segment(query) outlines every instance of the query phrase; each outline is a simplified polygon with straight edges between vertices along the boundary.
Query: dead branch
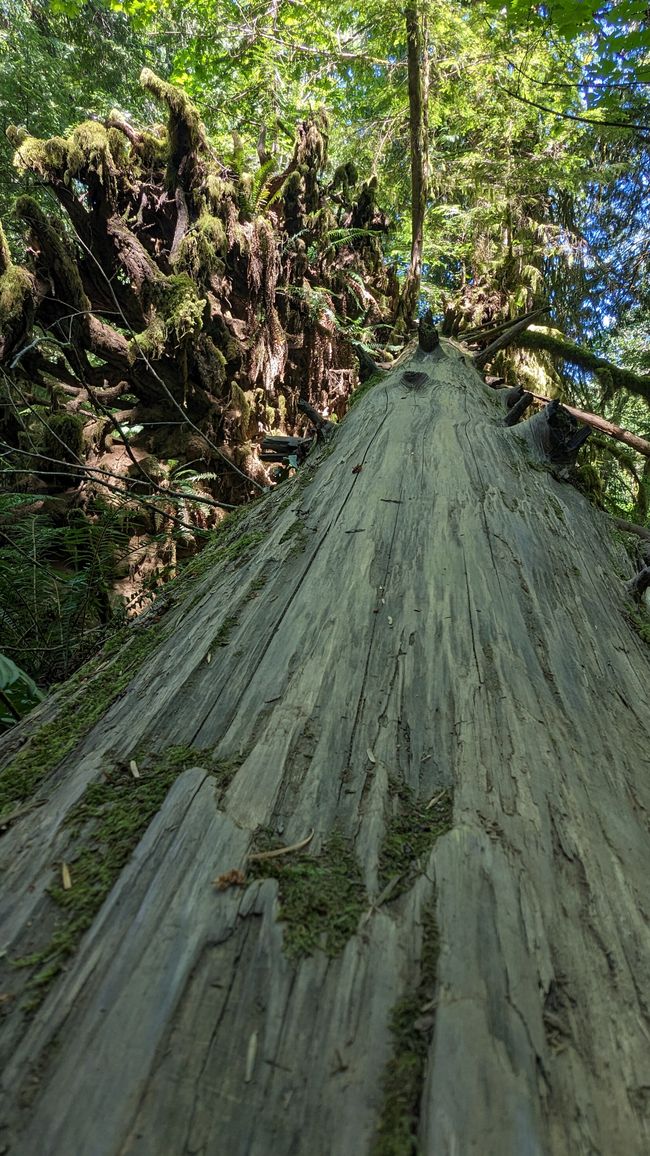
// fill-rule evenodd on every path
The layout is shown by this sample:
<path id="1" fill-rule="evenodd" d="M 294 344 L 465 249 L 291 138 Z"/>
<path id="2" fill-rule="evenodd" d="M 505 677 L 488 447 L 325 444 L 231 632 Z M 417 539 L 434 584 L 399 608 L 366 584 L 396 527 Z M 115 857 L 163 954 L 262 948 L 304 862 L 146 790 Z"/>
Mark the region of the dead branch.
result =
<path id="1" fill-rule="evenodd" d="M 513 343 L 518 336 L 527 329 L 534 320 L 549 312 L 549 307 L 544 307 L 521 318 L 507 329 L 485 348 L 474 356 L 474 363 L 477 368 L 481 368 L 500 350 Z"/>
<path id="2" fill-rule="evenodd" d="M 592 413 L 577 408 L 562 402 L 564 408 L 575 417 L 588 425 L 629 446 L 645 457 L 650 457 L 650 442 Z M 533 394 L 534 400 L 549 404 L 551 399 L 543 395 Z"/>

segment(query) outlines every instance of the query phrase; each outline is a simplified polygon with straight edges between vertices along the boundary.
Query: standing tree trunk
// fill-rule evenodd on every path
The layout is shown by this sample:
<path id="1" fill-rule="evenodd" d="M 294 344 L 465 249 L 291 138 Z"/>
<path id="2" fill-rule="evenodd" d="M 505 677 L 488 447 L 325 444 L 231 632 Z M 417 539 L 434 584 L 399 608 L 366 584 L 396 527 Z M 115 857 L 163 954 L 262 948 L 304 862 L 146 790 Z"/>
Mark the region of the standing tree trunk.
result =
<path id="1" fill-rule="evenodd" d="M 428 192 L 428 109 L 429 71 L 426 16 L 417 2 L 407 6 L 405 16 L 406 20 L 411 171 L 411 251 L 409 268 L 403 285 L 396 324 L 396 331 L 403 333 L 409 333 L 419 296 L 421 280 L 425 216 Z"/>
<path id="2" fill-rule="evenodd" d="M 547 456 L 561 457 L 559 409 L 509 429 L 503 402 L 455 347 L 445 342 L 430 354 L 418 352 L 365 395 L 315 462 L 221 533 L 173 593 L 5 740 L 2 921 L 4 1150 L 14 1156 L 180 1156 L 187 1151 L 247 1156 L 407 1153 L 501 1156 L 648 1152 L 649 1024 L 648 878 L 650 855 L 649 653 L 630 625 L 624 556 L 608 538 L 604 517 L 552 473 Z"/>

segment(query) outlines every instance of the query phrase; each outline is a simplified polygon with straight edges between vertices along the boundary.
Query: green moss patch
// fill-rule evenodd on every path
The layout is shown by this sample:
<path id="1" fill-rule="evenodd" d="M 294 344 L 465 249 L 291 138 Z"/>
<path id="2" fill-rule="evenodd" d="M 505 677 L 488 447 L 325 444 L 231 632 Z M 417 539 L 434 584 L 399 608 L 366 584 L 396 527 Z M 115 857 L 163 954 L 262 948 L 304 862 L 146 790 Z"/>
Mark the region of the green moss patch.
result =
<path id="1" fill-rule="evenodd" d="M 645 643 L 650 645 L 650 616 L 643 606 L 635 608 L 630 608 L 625 612 L 625 616 L 632 628 Z"/>
<path id="2" fill-rule="evenodd" d="M 213 272 L 223 270 L 223 260 L 227 253 L 228 244 L 224 225 L 219 218 L 204 210 L 195 225 L 184 237 L 179 247 L 176 265 L 178 269 L 187 273 L 195 279 Z"/>
<path id="3" fill-rule="evenodd" d="M 10 264 L 0 278 L 0 325 L 5 327 L 22 316 L 26 303 L 31 296 L 33 288 L 33 280 L 31 276 L 26 270 Z"/>
<path id="4" fill-rule="evenodd" d="M 305 852 L 288 855 L 286 859 L 280 858 L 250 863 L 250 875 L 254 878 L 276 878 L 279 887 L 280 917 L 284 924 L 284 948 L 288 958 L 297 959 L 312 954 L 319 948 L 331 957 L 340 954 L 355 931 L 366 904 L 366 894 L 359 866 L 348 841 L 339 832 L 333 832 L 317 856 Z M 258 835 L 255 851 L 273 850 L 275 844 L 267 832 Z"/>
<path id="5" fill-rule="evenodd" d="M 45 179 L 55 176 L 63 176 L 68 164 L 68 141 L 61 137 L 55 136 L 48 140 L 40 140 L 25 133 L 24 129 L 16 129 L 9 125 L 7 132 L 8 138 L 17 150 L 12 161 L 19 172 L 33 171 Z"/>
<path id="6" fill-rule="evenodd" d="M 223 623 L 213 639 L 212 645 L 216 647 L 223 647 L 229 644 L 231 634 L 238 622 L 238 617 L 234 615 L 230 615 L 225 618 Z"/>
<path id="7" fill-rule="evenodd" d="M 394 1007 L 391 1019 L 391 1029 L 394 1039 L 394 1052 L 386 1068 L 383 1081 L 384 1097 L 379 1126 L 371 1151 L 371 1156 L 412 1156 L 419 1151 L 418 1130 L 427 1054 L 434 1027 L 434 998 L 439 947 L 438 931 L 433 909 L 424 915 L 422 922 L 422 944 L 419 981 Z"/>
<path id="8" fill-rule="evenodd" d="M 357 387 L 350 395 L 348 399 L 348 409 L 350 409 L 372 388 L 383 380 L 385 375 L 382 373 L 377 374 L 373 374 L 364 382 Z"/>
<path id="9" fill-rule="evenodd" d="M 393 779 L 390 783 L 390 812 L 387 817 L 385 833 L 379 857 L 379 882 L 383 887 L 393 879 L 398 880 L 391 893 L 391 899 L 407 890 L 414 878 L 421 870 L 421 861 L 428 856 L 436 840 L 452 827 L 453 805 L 453 795 L 448 789 L 438 793 L 433 802 L 419 802 L 406 784 Z"/>
<path id="10" fill-rule="evenodd" d="M 304 551 L 309 541 L 309 533 L 303 521 L 297 519 L 285 532 L 280 539 L 280 544 L 291 540 L 292 544 L 288 557 L 301 553 Z"/>
<path id="11" fill-rule="evenodd" d="M 82 175 L 86 172 L 92 171 L 97 173 L 101 182 L 117 174 L 110 148 L 109 140 L 106 128 L 97 121 L 90 120 L 81 123 L 75 127 L 68 141 L 68 175 L 72 177 Z"/>
<path id="12" fill-rule="evenodd" d="M 61 866 L 57 868 L 57 881 L 49 889 L 50 896 L 62 911 L 52 938 L 45 947 L 33 954 L 14 961 L 14 966 L 36 968 L 27 985 L 28 999 L 27 1008 L 32 1010 L 40 1003 L 53 979 L 58 975 L 76 948 L 82 935 L 90 926 L 113 885 L 162 804 L 175 779 L 190 766 L 202 766 L 215 776 L 216 783 L 222 787 L 227 785 L 240 765 L 239 761 L 216 761 L 211 751 L 173 745 L 161 753 L 136 756 L 137 779 L 127 764 L 120 763 L 107 769 L 102 779 L 90 784 L 66 820 L 74 847 L 67 862 L 71 886 L 65 890 L 61 881 Z"/>
<path id="13" fill-rule="evenodd" d="M 160 627 L 154 626 L 136 631 L 129 627 L 117 633 L 98 656 L 79 670 L 66 685 L 67 693 L 54 720 L 43 725 L 29 738 L 14 758 L 0 772 L 0 817 L 9 814 L 16 806 L 32 796 L 40 782 L 57 767 L 99 720 L 111 704 L 128 685 L 145 659 L 162 642 Z M 105 665 L 109 654 L 118 654 L 114 661 Z"/>

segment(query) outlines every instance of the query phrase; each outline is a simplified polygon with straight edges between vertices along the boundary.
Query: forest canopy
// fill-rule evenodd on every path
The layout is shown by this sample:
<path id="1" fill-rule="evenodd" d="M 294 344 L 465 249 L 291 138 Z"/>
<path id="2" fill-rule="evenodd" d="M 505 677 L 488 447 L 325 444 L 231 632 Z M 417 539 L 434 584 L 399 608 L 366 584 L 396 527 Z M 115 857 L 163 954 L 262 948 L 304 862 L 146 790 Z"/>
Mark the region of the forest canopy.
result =
<path id="1" fill-rule="evenodd" d="M 117 0 L 0 2 L 0 110 L 6 137 L 0 160 L 0 453 L 0 584 L 2 651 L 43 687 L 71 672 L 124 616 L 136 614 L 201 548 L 230 508 L 249 501 L 296 469 L 325 423 L 341 419 L 360 385 L 393 363 L 418 317 L 430 311 L 432 322 L 476 350 L 525 314 L 535 322 L 483 366 L 489 383 L 561 401 L 599 420 L 571 480 L 615 517 L 648 527 L 650 398 L 648 179 L 650 32 L 645 4 L 450 2 L 419 0 L 403 8 L 337 3 Z"/>

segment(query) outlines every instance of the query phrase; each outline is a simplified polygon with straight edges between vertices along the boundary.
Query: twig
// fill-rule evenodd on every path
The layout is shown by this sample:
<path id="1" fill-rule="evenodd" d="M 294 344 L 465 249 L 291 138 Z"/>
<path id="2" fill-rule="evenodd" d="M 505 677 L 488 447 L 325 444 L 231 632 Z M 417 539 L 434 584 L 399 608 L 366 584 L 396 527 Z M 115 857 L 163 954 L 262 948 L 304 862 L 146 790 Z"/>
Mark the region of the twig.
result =
<path id="1" fill-rule="evenodd" d="M 447 788 L 444 788 L 428 802 L 425 809 L 430 809 L 438 803 L 444 796 L 447 792 Z"/>
<path id="2" fill-rule="evenodd" d="M 252 853 L 247 855 L 247 861 L 251 862 L 256 861 L 263 861 L 280 857 L 303 849 L 310 843 L 314 835 L 314 829 L 312 829 L 309 835 L 304 839 L 294 844 L 282 847 L 269 851 Z"/>
<path id="3" fill-rule="evenodd" d="M 15 810 L 0 817 L 0 829 L 4 829 L 8 827 L 19 818 L 29 813 L 35 809 L 44 805 L 46 801 L 44 798 L 40 800 L 33 801 L 20 807 Z"/>

